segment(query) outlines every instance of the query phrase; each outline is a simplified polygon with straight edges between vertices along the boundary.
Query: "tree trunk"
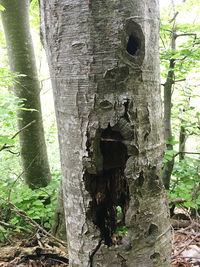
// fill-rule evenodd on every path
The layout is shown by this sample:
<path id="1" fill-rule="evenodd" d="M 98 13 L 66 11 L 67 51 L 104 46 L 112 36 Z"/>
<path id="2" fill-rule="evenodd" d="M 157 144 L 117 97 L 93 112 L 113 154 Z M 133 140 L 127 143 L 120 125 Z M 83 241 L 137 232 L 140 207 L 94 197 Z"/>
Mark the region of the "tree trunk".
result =
<path id="1" fill-rule="evenodd" d="M 25 179 L 27 184 L 32 188 L 45 186 L 49 183 L 51 179 L 44 134 L 40 100 L 40 91 L 35 59 L 31 35 L 30 33 L 29 16 L 29 0 L 0 0 L 0 4 L 6 9 L 1 12 L 2 20 L 5 33 L 9 59 L 9 61 L 12 73 L 16 73 L 25 75 L 27 76 L 21 76 L 16 79 L 14 85 L 14 89 L 15 93 L 19 98 L 24 99 L 23 103 L 25 109 L 34 109 L 34 111 L 20 110 L 18 113 L 18 120 L 19 130 L 31 122 L 36 121 L 32 125 L 25 130 L 21 131 L 19 135 L 21 150 L 22 165 L 25 172 Z"/>
<path id="2" fill-rule="evenodd" d="M 67 241 L 66 234 L 66 230 L 65 217 L 64 213 L 63 198 L 63 193 L 62 184 L 61 182 L 60 190 L 57 201 L 57 206 L 55 212 L 54 220 L 52 225 L 51 232 L 54 236 L 64 241 Z"/>
<path id="3" fill-rule="evenodd" d="M 66 218 L 69 256 L 70 266 L 99 266 L 103 267 L 132 266 L 148 267 L 155 266 L 161 267 L 170 266 L 170 228 L 168 210 L 164 188 L 159 176 L 164 147 L 163 128 L 161 114 L 161 106 L 159 72 L 159 47 L 158 43 L 159 27 L 159 13 L 157 1 L 131 0 L 92 1 L 80 0 L 74 1 L 70 0 L 52 1 L 40 0 L 41 16 L 41 25 L 44 45 L 46 49 L 53 85 L 61 154 L 64 203 Z M 114 246 L 114 235 L 118 226 L 117 211 L 119 205 L 124 216 L 120 223 L 128 231 L 118 246 Z"/>
<path id="4" fill-rule="evenodd" d="M 181 152 L 185 152 L 185 146 L 187 138 L 185 127 L 181 125 L 180 129 L 179 138 L 179 161 L 183 160 L 185 158 L 185 154 Z"/>
<path id="5" fill-rule="evenodd" d="M 175 61 L 172 57 L 169 62 L 169 69 L 166 81 L 164 85 L 164 123 L 165 135 L 165 139 L 167 143 L 166 148 L 168 150 L 173 150 L 173 145 L 169 143 L 172 141 L 171 118 L 172 98 L 172 87 L 174 83 L 174 75 Z M 174 164 L 174 158 L 171 158 L 173 159 L 165 163 L 164 167 L 162 171 L 161 178 L 166 189 L 169 189 L 171 176 L 173 170 Z M 175 28 L 174 26 L 173 30 L 171 42 L 171 50 L 172 54 L 175 49 L 176 35 Z"/>

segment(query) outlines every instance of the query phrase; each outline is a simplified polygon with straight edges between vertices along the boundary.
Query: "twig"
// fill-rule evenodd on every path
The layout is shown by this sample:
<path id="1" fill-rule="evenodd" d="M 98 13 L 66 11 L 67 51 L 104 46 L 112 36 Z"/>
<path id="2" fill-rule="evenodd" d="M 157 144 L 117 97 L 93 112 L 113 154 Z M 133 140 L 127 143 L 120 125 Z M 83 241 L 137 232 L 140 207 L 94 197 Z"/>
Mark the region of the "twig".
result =
<path id="1" fill-rule="evenodd" d="M 21 177 L 31 166 L 35 160 L 38 155 L 38 152 L 36 155 L 32 160 L 26 169 L 21 172 L 17 177 L 13 183 L 10 189 L 9 188 L 8 197 L 8 201 L 10 201 L 10 198 L 11 192 L 15 184 L 19 179 L 20 177 L 21 179 Z"/>
<path id="2" fill-rule="evenodd" d="M 41 190 L 39 191 L 46 193 L 51 199 L 52 195 L 49 194 L 46 190 L 42 189 L 41 188 L 36 186 L 32 183 L 30 184 L 35 188 L 33 189 Z M 54 193 L 55 193 L 55 192 L 54 191 Z"/>
<path id="3" fill-rule="evenodd" d="M 16 230 L 14 229 L 19 229 L 29 234 L 32 234 L 32 231 L 23 227 L 17 226 L 12 225 L 4 222 L 0 221 L 0 225 L 6 228 L 12 229 Z"/>
<path id="4" fill-rule="evenodd" d="M 171 257 L 173 259 L 179 256 L 192 242 L 198 237 L 200 237 L 200 233 L 196 234 L 182 249 L 176 254 Z"/>
<path id="5" fill-rule="evenodd" d="M 169 199 L 168 202 L 169 206 L 171 204 L 179 203 L 183 203 L 187 201 L 183 198 L 179 198 L 177 199 Z"/>
<path id="6" fill-rule="evenodd" d="M 180 154 L 180 153 L 189 154 L 200 155 L 200 153 L 196 152 L 186 152 L 182 151 L 184 152 L 177 152 L 174 156 L 174 158 Z"/>
<path id="7" fill-rule="evenodd" d="M 197 34 L 193 33 L 183 33 L 181 34 L 177 34 L 177 37 L 186 36 L 194 36 L 195 38 L 194 39 L 198 38 L 197 37 Z"/>
<path id="8" fill-rule="evenodd" d="M 0 233 L 3 235 L 4 241 L 10 242 L 8 243 L 11 244 L 11 243 L 10 239 L 5 236 L 4 232 L 0 229 Z"/>
<path id="9" fill-rule="evenodd" d="M 166 47 L 163 39 L 161 35 L 160 38 L 162 42 L 164 48 L 166 49 Z"/>
<path id="10" fill-rule="evenodd" d="M 184 78 L 182 79 L 174 80 L 173 83 L 182 82 L 182 81 L 186 81 L 186 79 Z"/>
<path id="11" fill-rule="evenodd" d="M 61 260 L 49 257 L 47 258 L 50 260 L 51 260 L 64 264 L 66 264 L 66 262 L 61 261 Z"/>
<path id="12" fill-rule="evenodd" d="M 195 236 L 197 233 L 196 232 L 186 231 L 182 230 L 178 230 L 174 232 L 179 233 L 187 235 L 191 235 Z"/>
<path id="13" fill-rule="evenodd" d="M 35 120 L 33 120 L 33 121 L 29 123 L 25 126 L 22 128 L 11 137 L 11 139 L 14 139 L 19 133 L 23 131 L 27 128 L 29 127 L 37 121 Z"/>
<path id="14" fill-rule="evenodd" d="M 168 21 L 170 22 L 168 23 L 172 23 L 176 18 L 179 13 L 178 10 L 174 15 L 174 17 Z"/>
<path id="15" fill-rule="evenodd" d="M 10 153 L 18 156 L 20 155 L 20 152 L 14 152 L 10 150 L 6 150 Z"/>
<path id="16" fill-rule="evenodd" d="M 200 257 L 196 257 L 188 256 L 179 256 L 179 258 L 184 258 L 195 259 L 199 259 L 200 261 Z M 194 266 L 193 264 L 192 266 Z M 195 266 L 197 266 L 196 264 Z"/>
<path id="17" fill-rule="evenodd" d="M 31 227 L 36 228 L 43 232 L 46 236 L 50 237 L 60 243 L 64 246 L 67 246 L 67 243 L 55 237 L 51 234 L 48 232 L 41 226 L 35 221 L 29 217 L 25 211 L 19 209 L 11 202 L 1 196 L 0 195 L 0 199 L 1 199 L 8 203 L 12 208 L 11 210 L 18 214 L 25 219 L 25 220 Z"/>
<path id="18" fill-rule="evenodd" d="M 195 226 L 196 226 L 200 227 L 200 224 L 196 222 L 193 220 L 192 223 L 193 224 L 191 224 L 184 229 L 183 230 L 185 231 L 194 227 Z"/>
<path id="19" fill-rule="evenodd" d="M 36 122 L 36 120 L 33 120 L 33 121 L 29 123 L 25 126 L 22 128 L 11 137 L 11 139 L 13 139 L 21 132 L 32 125 L 32 124 Z M 7 144 L 5 144 L 0 148 L 0 152 L 1 151 L 8 148 Z"/>
<path id="20" fill-rule="evenodd" d="M 31 166 L 38 154 L 33 158 L 33 159 L 29 165 L 25 170 L 23 170 L 21 174 L 17 176 L 17 177 L 11 186 L 8 192 L 8 201 L 10 201 L 10 198 L 12 190 L 15 184 L 21 177 Z M 6 217 L 6 221 L 8 221 L 11 213 L 11 211 L 9 208 L 7 211 Z"/>

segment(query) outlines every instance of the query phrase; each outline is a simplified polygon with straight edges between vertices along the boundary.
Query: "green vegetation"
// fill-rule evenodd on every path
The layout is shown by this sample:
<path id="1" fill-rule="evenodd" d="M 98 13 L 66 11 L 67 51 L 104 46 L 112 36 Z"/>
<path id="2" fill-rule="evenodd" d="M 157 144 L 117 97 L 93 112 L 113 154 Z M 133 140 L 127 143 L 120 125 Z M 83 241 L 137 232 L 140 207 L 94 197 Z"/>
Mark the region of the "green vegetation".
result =
<path id="1" fill-rule="evenodd" d="M 23 108 L 22 101 L 14 96 L 12 92 L 4 92 L 0 97 L 0 120 L 1 124 L 0 133 L 0 167 L 1 171 L 0 188 L 0 221 L 8 223 L 9 225 L 16 226 L 16 229 L 8 229 L 0 224 L 0 240 L 2 241 L 15 232 L 20 232 L 21 227 L 28 229 L 32 227 L 18 214 L 11 211 L 12 208 L 9 204 L 10 202 L 20 209 L 26 212 L 28 216 L 47 229 L 50 230 L 54 218 L 54 214 L 57 200 L 56 200 L 59 189 L 60 179 L 59 158 L 57 145 L 55 141 L 57 132 L 56 134 L 55 122 L 53 121 L 46 134 L 49 151 L 52 155 L 51 159 L 52 173 L 53 178 L 51 183 L 46 187 L 32 190 L 24 183 L 23 174 L 20 163 L 19 150 L 20 150 L 18 137 L 12 138 L 17 132 L 17 119 L 16 112 Z M 10 81 L 5 82 L 5 81 L 0 84 L 8 85 Z"/>
<path id="2" fill-rule="evenodd" d="M 174 199 L 183 198 L 187 201 L 183 204 L 186 208 L 195 209 L 200 203 L 200 193 L 198 192 L 200 180 L 199 170 L 200 158 L 199 144 L 200 128 L 200 112 L 199 105 L 200 97 L 198 87 L 199 87 L 200 49 L 200 17 L 199 19 L 200 4 L 196 1 L 187 1 L 178 5 L 169 7 L 163 11 L 161 18 L 161 77 L 163 86 L 167 78 L 169 71 L 173 71 L 171 92 L 172 98 L 171 103 L 171 136 L 170 140 L 166 140 L 167 145 L 171 145 L 172 150 L 166 150 L 163 162 L 163 166 L 168 162 L 174 160 L 174 164 L 170 179 L 170 183 L 168 194 L 169 198 Z M 170 60 L 174 62 L 174 68 L 170 68 Z"/>

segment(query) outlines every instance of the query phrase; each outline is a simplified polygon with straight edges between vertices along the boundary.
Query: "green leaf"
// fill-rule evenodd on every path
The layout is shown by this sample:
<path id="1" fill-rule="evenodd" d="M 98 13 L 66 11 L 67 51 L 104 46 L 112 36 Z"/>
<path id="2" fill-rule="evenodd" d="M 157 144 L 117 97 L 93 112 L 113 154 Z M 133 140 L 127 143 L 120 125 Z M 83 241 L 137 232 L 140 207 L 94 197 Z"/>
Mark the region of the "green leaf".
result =
<path id="1" fill-rule="evenodd" d="M 1 4 L 0 7 L 0 11 L 4 11 L 5 9 Z"/>
<path id="2" fill-rule="evenodd" d="M 18 221 L 17 217 L 13 217 L 15 218 L 11 219 L 10 223 L 12 224 L 10 225 L 15 225 L 19 223 L 19 219 Z"/>
<path id="3" fill-rule="evenodd" d="M 52 226 L 47 222 L 45 222 L 44 225 L 45 228 L 50 228 Z"/>
<path id="4" fill-rule="evenodd" d="M 11 139 L 10 136 L 6 135 L 0 135 L 0 144 L 4 145 L 2 144 L 13 145 L 15 142 L 15 140 Z"/>

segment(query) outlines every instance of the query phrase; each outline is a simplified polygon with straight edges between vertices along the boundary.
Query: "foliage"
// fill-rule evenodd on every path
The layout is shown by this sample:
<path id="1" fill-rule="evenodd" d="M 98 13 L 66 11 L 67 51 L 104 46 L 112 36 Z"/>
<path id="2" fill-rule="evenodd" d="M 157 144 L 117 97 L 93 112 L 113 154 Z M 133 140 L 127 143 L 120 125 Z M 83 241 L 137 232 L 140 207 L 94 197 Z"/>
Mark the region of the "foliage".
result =
<path id="1" fill-rule="evenodd" d="M 40 26 L 39 19 L 39 7 L 38 0 L 32 0 L 30 6 L 30 20 L 32 28 L 36 28 L 34 29 L 39 30 L 39 24 Z"/>
<path id="2" fill-rule="evenodd" d="M 7 92 L 2 92 L 4 91 L 0 90 L 0 148 L 6 144 L 8 148 L 5 150 L 0 151 L 1 177 L 2 180 L 7 179 L 7 176 L 10 170 L 13 166 L 17 171 L 19 168 L 19 158 L 14 154 L 13 153 L 17 153 L 19 150 L 18 138 L 17 137 L 13 139 L 12 140 L 12 136 L 17 132 L 17 118 L 16 113 L 18 108 L 18 104 L 19 104 L 19 108 L 21 107 L 20 102 L 21 104 L 21 100 L 20 100 L 16 97 L 15 97 L 11 91 Z M 12 149 L 13 154 L 12 152 L 8 158 L 8 153 L 10 152 L 6 151 Z M 2 82 L 0 77 L 0 84 L 5 83 L 5 80 Z"/>
<path id="3" fill-rule="evenodd" d="M 200 22 L 198 19 L 200 8 L 200 3 L 195 0 L 189 0 L 178 5 L 172 5 L 162 13 L 161 20 L 161 74 L 162 84 L 164 84 L 170 70 L 174 71 L 173 84 L 173 89 L 171 114 L 172 132 L 173 137 L 168 143 L 175 147 L 174 150 L 167 150 L 164 157 L 163 164 L 175 158 L 174 168 L 173 170 L 170 188 L 168 192 L 169 198 L 184 198 L 188 201 L 183 204 L 188 208 L 195 208 L 195 201 L 192 196 L 192 193 L 196 185 L 200 181 L 198 165 L 199 165 L 199 161 L 193 154 L 186 154 L 184 160 L 179 161 L 177 157 L 178 153 L 179 137 L 182 128 L 186 138 L 186 147 L 187 151 L 198 152 L 198 141 L 200 133 L 199 114 L 200 114 L 199 105 L 199 95 L 197 89 L 199 82 L 198 74 L 200 66 Z M 175 64 L 174 70 L 170 69 L 170 60 L 174 60 Z M 175 49 L 172 49 L 172 38 L 175 38 Z M 200 198 L 197 192 L 197 204 L 200 204 Z M 190 144 L 195 141 L 195 148 Z"/>
<path id="4" fill-rule="evenodd" d="M 129 229 L 125 226 L 121 224 L 123 224 L 122 220 L 123 216 L 123 214 L 121 206 L 117 206 L 116 208 L 117 212 L 117 219 L 118 217 L 117 221 L 118 225 L 116 232 L 117 235 L 125 236 L 127 234 L 128 230 Z"/>
<path id="5" fill-rule="evenodd" d="M 24 183 L 19 154 L 20 148 L 17 136 L 12 140 L 12 136 L 17 132 L 17 112 L 24 108 L 22 103 L 25 99 L 20 99 L 14 96 L 13 92 L 6 88 L 12 88 L 12 84 L 15 80 L 15 76 L 11 75 L 9 71 L 0 68 L 0 89 L 0 147 L 3 147 L 6 143 L 6 149 L 0 150 L 0 168 L 1 172 L 0 187 L 0 221 L 3 221 L 11 225 L 16 226 L 16 230 L 9 230 L 0 225 L 0 240 L 13 234 L 13 232 L 21 232 L 20 227 L 30 228 L 23 218 L 11 211 L 9 205 L 2 198 L 12 202 L 15 206 L 27 213 L 29 217 L 35 220 L 47 229 L 50 230 L 54 216 L 54 212 L 56 207 L 56 198 L 59 189 L 60 177 L 59 154 L 55 147 L 57 147 L 56 138 L 56 130 L 55 121 L 53 120 L 48 129 L 47 136 L 47 142 L 49 146 L 51 156 L 52 176 L 52 182 L 47 187 L 34 190 L 32 190 Z"/>
<path id="6" fill-rule="evenodd" d="M 54 212 L 56 207 L 56 197 L 58 193 L 60 180 L 59 155 L 56 155 L 55 146 L 53 150 L 54 162 L 51 158 L 52 172 L 52 182 L 47 187 L 34 190 L 31 190 L 24 182 L 20 163 L 20 159 L 15 153 L 19 152 L 19 148 L 18 139 L 11 139 L 11 136 L 15 133 L 17 126 L 16 111 L 23 107 L 19 104 L 22 102 L 11 93 L 13 92 L 8 92 L 7 94 L 0 98 L 0 116 L 1 122 L 0 141 L 2 141 L 1 146 L 5 143 L 12 145 L 12 153 L 8 153 L 8 149 L 0 151 L 0 168 L 1 172 L 0 189 L 0 198 L 2 197 L 10 201 L 20 209 L 25 211 L 29 217 L 35 220 L 49 230 L 50 230 L 54 216 Z M 0 221 L 5 221 L 10 224 L 19 227 L 14 231 L 20 231 L 20 227 L 30 228 L 30 226 L 18 215 L 14 213 L 10 213 L 10 209 L 8 204 L 4 200 L 0 199 Z M 55 126 L 53 122 L 49 132 L 47 140 L 50 144 L 55 143 Z M 8 230 L 1 226 L 0 230 L 4 232 L 8 236 L 13 233 L 13 230 Z M 0 233 L 0 239 L 4 237 Z"/>
<path id="7" fill-rule="evenodd" d="M 0 7 L 0 11 L 4 11 L 5 9 L 1 4 Z"/>
<path id="8" fill-rule="evenodd" d="M 0 192 L 0 196 L 11 201 L 15 206 L 22 210 L 26 212 L 29 217 L 37 221 L 41 225 L 47 229 L 50 230 L 54 216 L 54 213 L 56 205 L 56 201 L 57 191 L 59 188 L 59 181 L 60 173 L 53 173 L 53 180 L 47 187 L 34 190 L 32 190 L 26 185 L 25 185 L 23 180 L 16 178 L 15 180 L 11 177 L 0 181 L 0 186 L 1 190 Z M 21 216 L 15 213 L 14 212 L 10 213 L 10 209 L 8 204 L 0 198 L 1 221 L 5 221 L 12 225 L 19 227 L 24 227 L 28 229 L 30 227 Z M 2 227 L 0 228 L 9 236 L 13 231 L 8 231 Z M 13 232 L 20 231 L 20 228 L 16 228 L 18 229 Z M 1 234 L 0 238 L 2 238 Z"/>
<path id="9" fill-rule="evenodd" d="M 195 209 L 195 202 L 192 193 L 198 188 L 200 180 L 200 172 L 199 165 L 200 163 L 198 159 L 193 158 L 189 157 L 185 157 L 185 159 L 176 163 L 173 170 L 173 177 L 171 181 L 171 187 L 169 191 L 168 192 L 169 198 L 174 199 L 178 198 L 182 198 L 186 199 L 186 201 L 183 205 L 187 208 L 191 208 Z M 198 192 L 197 191 L 196 197 L 196 201 L 197 205 L 200 205 L 200 193 Z"/>
<path id="10" fill-rule="evenodd" d="M 5 87 L 11 87 L 14 77 L 9 72 L 5 70 L 1 72 L 0 81 L 0 88 L 2 89 L 0 92 L 0 147 L 2 147 L 5 143 L 7 148 L 0 151 L 0 168 L 1 172 L 0 189 L 0 196 L 10 201 L 20 209 L 25 211 L 28 215 L 49 230 L 51 227 L 52 222 L 56 205 L 56 198 L 59 189 L 60 171 L 58 163 L 59 161 L 59 155 L 56 155 L 55 144 L 56 135 L 55 122 L 53 121 L 49 128 L 47 136 L 47 141 L 50 145 L 53 152 L 54 158 L 51 162 L 53 173 L 52 171 L 53 181 L 45 188 L 37 189 L 33 191 L 25 184 L 22 175 L 23 173 L 21 169 L 19 153 L 20 149 L 19 145 L 19 141 L 17 137 L 12 140 L 12 136 L 17 132 L 17 117 L 16 113 L 21 109 L 23 109 L 22 99 L 15 97 L 12 91 L 7 91 Z M 21 227 L 29 228 L 26 222 L 18 215 L 10 211 L 9 205 L 4 200 L 0 199 L 0 221 L 4 221 L 10 224 L 19 227 L 14 232 L 20 231 L 19 225 Z M 14 230 L 8 230 L 1 226 L 0 228 L 0 232 L 4 232 L 4 236 L 9 236 Z M 0 239 L 4 237 L 0 234 Z"/>

